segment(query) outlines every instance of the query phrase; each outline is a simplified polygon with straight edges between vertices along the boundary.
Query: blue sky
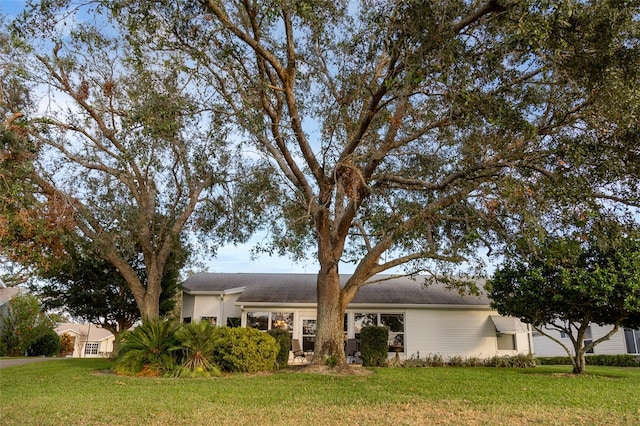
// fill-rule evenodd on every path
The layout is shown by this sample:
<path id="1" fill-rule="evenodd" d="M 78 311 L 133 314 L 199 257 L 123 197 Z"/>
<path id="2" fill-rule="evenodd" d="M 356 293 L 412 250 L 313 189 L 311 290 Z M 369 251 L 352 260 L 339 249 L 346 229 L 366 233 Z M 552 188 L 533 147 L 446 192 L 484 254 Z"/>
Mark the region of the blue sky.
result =
<path id="1" fill-rule="evenodd" d="M 25 5 L 25 0 L 0 0 L 0 13 L 10 16 L 13 16 L 22 10 L 24 3 Z"/>

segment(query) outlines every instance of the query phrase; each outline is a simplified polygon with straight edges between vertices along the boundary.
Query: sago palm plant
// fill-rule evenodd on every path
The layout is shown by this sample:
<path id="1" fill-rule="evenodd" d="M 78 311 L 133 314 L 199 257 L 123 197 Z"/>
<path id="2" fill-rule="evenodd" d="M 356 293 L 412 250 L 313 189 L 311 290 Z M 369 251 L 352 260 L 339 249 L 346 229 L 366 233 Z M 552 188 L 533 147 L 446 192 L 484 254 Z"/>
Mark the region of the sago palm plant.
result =
<path id="1" fill-rule="evenodd" d="M 160 320 L 145 321 L 139 326 L 123 335 L 114 370 L 119 374 L 149 376 L 159 376 L 171 373 L 175 370 L 176 362 L 175 356 L 180 349 L 179 343 L 176 337 L 176 331 L 179 325 L 173 321 L 158 319 Z"/>
<path id="2" fill-rule="evenodd" d="M 183 326 L 175 333 L 183 349 L 183 360 L 181 365 L 176 371 L 178 376 L 205 377 L 216 376 L 220 375 L 220 369 L 211 361 L 215 345 L 216 337 L 216 327 L 212 325 L 209 321 L 201 321 L 182 325 Z"/>

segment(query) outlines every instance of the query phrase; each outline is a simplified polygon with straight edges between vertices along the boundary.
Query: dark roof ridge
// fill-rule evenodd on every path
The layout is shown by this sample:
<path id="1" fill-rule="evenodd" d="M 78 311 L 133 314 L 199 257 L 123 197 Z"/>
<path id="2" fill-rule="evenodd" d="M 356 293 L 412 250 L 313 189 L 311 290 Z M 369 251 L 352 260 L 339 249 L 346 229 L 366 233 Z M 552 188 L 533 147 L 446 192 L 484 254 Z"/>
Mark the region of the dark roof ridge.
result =
<path id="1" fill-rule="evenodd" d="M 202 272 L 193 275 L 183 282 L 182 287 L 188 293 L 222 293 L 226 290 L 237 288 L 245 288 L 237 302 L 248 303 L 316 303 L 316 274 L 308 273 L 206 273 Z M 376 277 L 390 278 L 385 280 L 361 287 L 352 304 L 376 304 L 409 305 L 431 304 L 442 305 L 489 305 L 487 296 L 461 295 L 454 289 L 449 289 L 446 284 L 440 282 L 424 286 L 420 279 L 428 276 L 414 276 L 387 274 L 381 274 Z M 352 274 L 341 274 L 341 280 L 343 285 Z M 480 288 L 484 282 L 478 282 Z"/>

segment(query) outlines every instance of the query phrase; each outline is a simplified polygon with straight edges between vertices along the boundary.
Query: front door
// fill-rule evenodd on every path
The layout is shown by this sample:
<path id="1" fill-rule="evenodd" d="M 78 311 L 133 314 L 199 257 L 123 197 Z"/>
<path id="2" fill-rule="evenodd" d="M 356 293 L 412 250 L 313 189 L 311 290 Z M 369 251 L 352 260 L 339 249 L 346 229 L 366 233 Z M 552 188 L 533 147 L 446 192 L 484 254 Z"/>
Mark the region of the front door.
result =
<path id="1" fill-rule="evenodd" d="M 316 332 L 317 321 L 315 317 L 302 317 L 302 348 L 304 352 L 314 352 Z"/>

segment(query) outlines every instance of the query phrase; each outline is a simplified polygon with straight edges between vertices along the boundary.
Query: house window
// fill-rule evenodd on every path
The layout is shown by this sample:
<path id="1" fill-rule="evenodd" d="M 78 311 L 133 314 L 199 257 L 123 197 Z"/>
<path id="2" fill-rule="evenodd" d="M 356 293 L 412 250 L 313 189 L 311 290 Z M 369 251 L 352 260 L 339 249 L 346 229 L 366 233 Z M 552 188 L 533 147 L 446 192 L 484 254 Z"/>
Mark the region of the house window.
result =
<path id="1" fill-rule="evenodd" d="M 632 354 L 640 354 L 640 329 L 624 329 L 624 336 L 626 345 L 627 353 Z"/>
<path id="2" fill-rule="evenodd" d="M 377 319 L 378 314 L 366 313 L 354 313 L 354 332 L 355 336 L 359 339 L 361 330 L 363 327 L 370 326 L 375 326 L 378 324 Z"/>
<path id="3" fill-rule="evenodd" d="M 93 343 L 86 343 L 85 348 L 85 352 L 84 350 L 85 355 L 97 355 L 99 350 L 99 343 L 95 343 L 91 342 Z"/>
<path id="4" fill-rule="evenodd" d="M 183 319 L 183 323 L 187 324 L 190 323 L 191 323 L 192 319 L 191 317 L 186 317 Z"/>
<path id="5" fill-rule="evenodd" d="M 389 352 L 393 352 L 397 351 L 404 352 L 404 314 L 380 314 L 380 325 L 385 326 L 389 329 Z"/>
<path id="6" fill-rule="evenodd" d="M 367 326 L 386 326 L 389 330 L 388 352 L 395 352 L 399 348 L 398 350 L 404 352 L 405 348 L 405 332 L 404 327 L 405 319 L 404 314 L 370 313 L 354 313 L 354 334 L 356 338 L 359 341 L 361 329 Z"/>
<path id="7" fill-rule="evenodd" d="M 497 350 L 517 350 L 516 341 L 516 336 L 513 334 L 509 334 L 497 333 Z"/>
<path id="8" fill-rule="evenodd" d="M 270 312 L 247 312 L 247 327 L 254 328 L 263 331 L 267 331 L 269 328 L 270 316 Z"/>
<path id="9" fill-rule="evenodd" d="M 591 326 L 588 326 L 585 332 L 584 336 L 583 347 L 585 347 L 590 344 L 592 343 L 592 335 Z M 594 352 L 594 349 L 593 347 L 587 351 L 585 352 L 591 354 L 595 353 Z"/>
<path id="10" fill-rule="evenodd" d="M 217 325 L 217 317 L 203 316 L 202 318 L 201 316 L 201 321 L 206 321 L 210 322 L 211 325 Z"/>
<path id="11" fill-rule="evenodd" d="M 271 319 L 271 329 L 279 329 L 286 330 L 290 332 L 293 332 L 294 313 L 290 312 L 273 312 Z"/>
<path id="12" fill-rule="evenodd" d="M 303 319 L 302 324 L 302 342 L 303 346 L 302 348 L 304 352 L 314 352 L 316 334 L 317 320 L 315 319 Z"/>

